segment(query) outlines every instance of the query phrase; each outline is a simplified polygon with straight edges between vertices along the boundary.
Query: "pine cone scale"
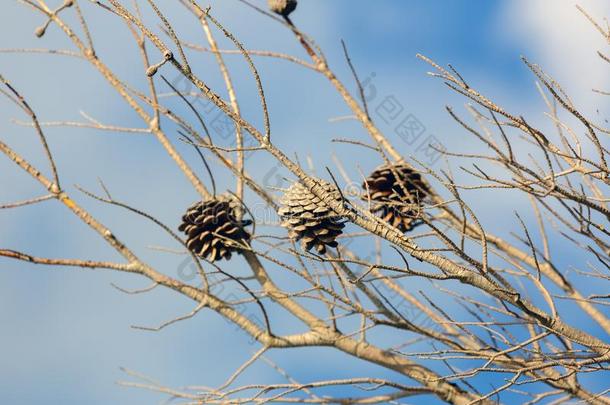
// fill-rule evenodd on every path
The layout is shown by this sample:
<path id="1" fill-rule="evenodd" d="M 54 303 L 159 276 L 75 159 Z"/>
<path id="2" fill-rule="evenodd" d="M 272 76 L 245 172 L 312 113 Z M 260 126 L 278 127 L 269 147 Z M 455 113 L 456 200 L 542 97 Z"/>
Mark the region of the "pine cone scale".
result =
<path id="1" fill-rule="evenodd" d="M 301 242 L 302 247 L 306 250 L 314 249 L 321 254 L 326 253 L 326 247 L 337 247 L 336 237 L 341 234 L 345 224 L 337 221 L 341 218 L 334 214 L 332 210 L 327 204 L 301 184 L 297 182 L 288 189 L 282 199 L 282 206 L 278 211 L 282 220 L 282 226 L 288 228 L 289 237 Z M 321 186 L 339 202 L 341 198 L 331 184 L 320 181 Z"/>
<path id="2" fill-rule="evenodd" d="M 428 196 L 429 190 L 423 182 L 420 174 L 404 164 L 398 164 L 391 166 L 386 165 L 374 170 L 361 186 L 365 192 L 363 199 L 369 201 L 373 204 L 372 210 L 379 215 L 382 220 L 404 232 L 410 231 L 422 222 L 418 220 L 423 200 Z"/>
<path id="3" fill-rule="evenodd" d="M 185 233 L 187 237 L 186 247 L 199 257 L 205 258 L 212 262 L 222 259 L 230 259 L 233 252 L 240 252 L 242 244 L 250 242 L 251 235 L 243 228 L 252 222 L 248 220 L 238 220 L 236 213 L 236 201 L 226 195 L 195 203 L 189 207 L 183 217 L 178 230 Z"/>

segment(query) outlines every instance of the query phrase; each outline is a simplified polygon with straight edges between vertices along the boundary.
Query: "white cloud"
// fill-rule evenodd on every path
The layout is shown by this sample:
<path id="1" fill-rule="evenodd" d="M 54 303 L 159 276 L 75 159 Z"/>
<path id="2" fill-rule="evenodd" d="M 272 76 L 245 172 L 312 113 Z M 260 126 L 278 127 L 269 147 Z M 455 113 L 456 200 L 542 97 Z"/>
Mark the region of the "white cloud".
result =
<path id="1" fill-rule="evenodd" d="M 601 104 L 599 98 L 591 94 L 591 88 L 606 89 L 610 88 L 610 65 L 602 61 L 596 53 L 597 51 L 608 52 L 608 45 L 603 37 L 576 7 L 576 3 L 584 8 L 601 26 L 607 26 L 604 18 L 610 16 L 610 2 L 596 0 L 585 0 L 580 2 L 549 0 L 516 0 L 507 2 L 505 7 L 500 10 L 498 28 L 500 36 L 512 43 L 526 56 L 530 56 L 533 62 L 540 64 L 546 72 L 555 77 L 573 99 L 575 103 L 591 113 L 597 104 Z"/>

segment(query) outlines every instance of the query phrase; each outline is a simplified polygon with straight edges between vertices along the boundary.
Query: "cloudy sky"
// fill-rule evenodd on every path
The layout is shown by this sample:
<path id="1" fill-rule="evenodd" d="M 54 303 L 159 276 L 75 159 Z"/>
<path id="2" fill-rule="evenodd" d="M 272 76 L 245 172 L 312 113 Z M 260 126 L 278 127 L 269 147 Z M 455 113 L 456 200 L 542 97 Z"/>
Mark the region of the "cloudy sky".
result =
<path id="1" fill-rule="evenodd" d="M 508 108 L 544 125 L 543 104 L 535 88 L 534 78 L 520 60 L 521 55 L 540 65 L 556 78 L 584 111 L 603 120 L 609 115 L 607 102 L 590 89 L 610 90 L 608 67 L 594 53 L 608 46 L 570 0 L 454 1 L 422 1 L 302 0 L 292 19 L 323 48 L 333 69 L 352 89 L 351 76 L 343 58 L 340 41 L 345 40 L 358 71 L 375 92 L 371 103 L 377 122 L 404 154 L 426 159 L 416 144 L 405 144 L 375 108 L 390 97 L 425 126 L 425 137 L 432 136 L 448 147 L 476 148 L 443 112 L 447 103 L 463 109 L 464 100 L 449 93 L 445 86 L 426 75 L 428 67 L 414 56 L 419 53 L 455 66 L 469 82 Z M 115 381 L 127 378 L 119 367 L 134 369 L 170 386 L 221 384 L 255 349 L 246 337 L 209 312 L 156 333 L 133 330 L 130 325 L 153 326 L 191 310 L 193 304 L 170 292 L 158 291 L 130 297 L 112 288 L 111 282 L 129 289 L 147 286 L 141 279 L 118 274 L 38 267 L 0 258 L 0 403 L 122 404 L 149 403 L 159 398 L 155 393 L 116 386 Z M 198 197 L 189 184 L 153 139 L 142 136 L 53 127 L 46 130 L 65 187 L 145 259 L 172 276 L 180 274 L 183 258 L 147 248 L 152 245 L 177 248 L 150 224 L 86 198 L 74 189 L 75 184 L 97 191 L 97 178 L 102 178 L 114 195 L 157 216 L 166 223 L 175 225 L 183 209 Z M 289 155 L 310 156 L 315 167 L 333 166 L 332 154 L 337 154 L 353 177 L 380 164 L 369 153 L 329 142 L 334 137 L 366 139 L 364 132 L 355 123 L 332 120 L 349 112 L 324 78 L 284 62 L 257 58 L 270 107 L 274 141 Z M 42 121 L 82 120 L 81 111 L 109 125 L 143 127 L 141 122 L 93 69 L 80 60 L 49 55 L 0 53 L 0 73 L 26 96 Z M 40 256 L 118 259 L 97 236 L 53 201 L 38 206 L 0 212 L 0 247 L 25 251 Z M 85 0 L 81 2 L 100 56 L 126 81 L 144 90 L 144 72 L 130 35 L 122 23 Z M 288 32 L 234 0 L 210 1 L 214 15 L 250 49 L 275 50 L 305 57 Z M 3 0 L 0 13 L 0 48 L 72 49 L 57 27 L 51 26 L 43 39 L 32 34 L 45 19 L 20 2 Z M 306 349 L 281 356 L 281 365 L 299 379 L 349 376 L 369 367 L 356 361 L 337 364 L 338 354 L 328 351 L 322 367 L 309 361 L 311 353 Z M 0 100 L 0 138 L 47 172 L 39 144 L 31 130 L 13 124 L 11 120 L 27 118 L 6 100 Z M 45 193 L 7 159 L 0 156 L 0 204 L 41 195 Z M 260 125 L 261 121 L 254 85 L 243 62 L 229 57 L 245 117 Z M 202 44 L 202 32 L 193 19 L 173 2 L 158 1 L 183 39 Z M 256 157 L 247 161 L 253 176 L 281 187 L 284 172 L 268 159 Z M 191 66 L 215 88 L 221 89 L 220 77 L 209 55 L 191 53 Z M 520 204 L 510 198 L 492 201 L 486 197 L 475 203 L 484 215 Z M 282 381 L 271 368 L 262 364 L 253 368 L 243 381 Z M 610 3 L 600 0 L 578 2 L 599 20 L 610 15 Z M 219 188 L 235 189 L 226 172 L 214 165 Z M 169 67 L 160 71 L 178 85 L 183 85 Z M 196 165 L 197 159 L 184 144 L 178 147 Z M 151 25 L 158 24 L 150 12 L 145 11 Z M 65 18 L 76 23 L 70 9 Z M 52 7 L 61 1 L 47 0 Z"/>

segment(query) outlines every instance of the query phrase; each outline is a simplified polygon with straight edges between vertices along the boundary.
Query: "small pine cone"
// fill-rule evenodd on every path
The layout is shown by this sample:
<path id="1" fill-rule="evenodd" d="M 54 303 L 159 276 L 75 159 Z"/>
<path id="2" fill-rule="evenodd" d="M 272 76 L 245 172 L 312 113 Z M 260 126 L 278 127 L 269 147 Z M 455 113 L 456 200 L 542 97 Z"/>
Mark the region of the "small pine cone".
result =
<path id="1" fill-rule="evenodd" d="M 372 172 L 362 185 L 364 191 L 369 193 L 371 201 L 375 204 L 372 210 L 379 214 L 382 219 L 403 232 L 410 231 L 420 223 L 417 219 L 423 200 L 428 196 L 429 192 L 420 175 L 404 164 L 391 165 L 384 165 Z M 365 194 L 364 199 L 368 199 L 368 194 Z M 398 175 L 397 179 L 394 173 Z"/>
<path id="2" fill-rule="evenodd" d="M 230 259 L 233 252 L 240 252 L 240 245 L 247 244 L 252 236 L 243 228 L 253 221 L 237 219 L 237 202 L 229 196 L 220 196 L 204 201 L 196 202 L 188 208 L 182 219 L 182 223 L 178 229 L 187 235 L 187 247 L 196 255 L 212 262 L 222 259 Z"/>
<path id="3" fill-rule="evenodd" d="M 326 203 L 312 193 L 301 183 L 295 181 L 285 193 L 281 201 L 282 205 L 278 212 L 282 220 L 282 225 L 288 229 L 290 238 L 301 241 L 302 249 L 309 250 L 315 247 L 316 251 L 320 254 L 326 253 L 326 246 L 337 247 L 336 237 L 341 234 L 345 224 L 340 219 Z M 320 184 L 327 193 L 331 193 L 338 202 L 342 201 L 340 194 L 331 184 L 320 180 Z"/>
<path id="4" fill-rule="evenodd" d="M 290 14 L 296 9 L 297 5 L 297 0 L 268 0 L 268 5 L 271 11 L 286 17 Z"/>

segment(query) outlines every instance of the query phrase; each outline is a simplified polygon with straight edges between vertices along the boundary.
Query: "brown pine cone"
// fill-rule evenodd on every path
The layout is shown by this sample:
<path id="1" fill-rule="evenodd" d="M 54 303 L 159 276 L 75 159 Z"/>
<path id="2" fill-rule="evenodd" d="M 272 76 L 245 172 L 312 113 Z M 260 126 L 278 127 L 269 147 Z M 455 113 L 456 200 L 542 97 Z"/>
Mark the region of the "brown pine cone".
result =
<path id="1" fill-rule="evenodd" d="M 404 164 L 391 165 L 384 165 L 372 172 L 362 185 L 365 194 L 364 199 L 370 198 L 374 204 L 372 208 L 375 213 L 379 214 L 382 219 L 403 232 L 409 231 L 422 222 L 418 220 L 423 200 L 428 196 L 429 192 L 420 175 Z"/>
<path id="2" fill-rule="evenodd" d="M 278 212 L 282 219 L 282 226 L 286 227 L 289 231 L 288 235 L 295 240 L 300 240 L 303 249 L 310 250 L 315 247 L 316 251 L 320 254 L 326 253 L 326 246 L 337 247 L 336 237 L 341 234 L 345 224 L 341 221 L 341 217 L 335 214 L 331 208 L 319 198 L 313 194 L 301 183 L 295 181 L 286 192 L 281 200 L 282 206 Z M 340 194 L 333 186 L 326 182 L 319 180 L 323 188 L 335 198 L 338 202 L 342 201 Z"/>
<path id="3" fill-rule="evenodd" d="M 198 256 L 212 262 L 223 259 L 229 260 L 234 252 L 240 252 L 242 246 L 250 241 L 251 235 L 243 228 L 253 221 L 237 219 L 237 203 L 231 196 L 219 196 L 208 200 L 197 202 L 190 206 L 182 218 L 182 223 L 178 229 L 186 234 L 187 238 L 186 242 L 188 249 Z"/>
<path id="4" fill-rule="evenodd" d="M 297 0 L 268 0 L 268 5 L 270 10 L 285 17 L 286 17 L 290 14 L 296 9 L 297 5 Z"/>

